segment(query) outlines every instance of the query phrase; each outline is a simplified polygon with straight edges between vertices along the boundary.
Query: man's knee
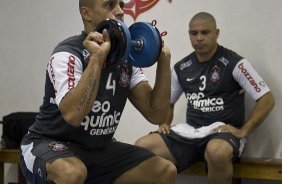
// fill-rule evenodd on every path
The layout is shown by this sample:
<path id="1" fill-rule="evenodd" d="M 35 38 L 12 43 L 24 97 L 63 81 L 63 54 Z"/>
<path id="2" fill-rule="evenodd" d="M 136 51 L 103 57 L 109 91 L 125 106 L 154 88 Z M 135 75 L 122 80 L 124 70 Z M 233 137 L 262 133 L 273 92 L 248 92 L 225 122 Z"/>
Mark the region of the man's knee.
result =
<path id="1" fill-rule="evenodd" d="M 206 149 L 205 156 L 206 161 L 210 164 L 215 165 L 213 166 L 223 167 L 231 162 L 233 154 L 233 150 L 231 146 L 227 144 L 226 145 L 214 144 L 209 144 Z"/>
<path id="2" fill-rule="evenodd" d="M 156 156 L 142 162 L 138 165 L 132 169 L 128 171 L 119 177 L 114 181 L 114 184 L 125 184 L 134 183 L 155 184 L 173 184 L 175 183 L 175 179 L 177 172 L 176 173 L 176 168 L 172 162 L 161 157 L 157 156 Z"/>
<path id="3" fill-rule="evenodd" d="M 169 176 L 171 178 L 175 179 L 176 175 L 177 175 L 177 171 L 176 167 L 171 161 L 167 160 L 165 160 L 166 163 L 165 164 L 164 171 L 163 171 L 165 175 Z"/>
<path id="4" fill-rule="evenodd" d="M 65 177 L 65 182 L 63 183 L 74 184 L 81 184 L 79 183 L 83 184 L 86 179 L 87 175 L 87 171 L 81 168 L 73 167 L 69 167 L 68 170 L 67 168 L 63 174 Z"/>
<path id="5" fill-rule="evenodd" d="M 157 182 L 160 183 L 171 183 L 167 181 L 171 181 L 173 183 L 177 174 L 177 170 L 175 166 L 172 162 L 161 157 L 157 157 L 155 158 L 157 163 L 155 163 L 160 165 L 159 170 L 156 171 L 156 174 L 159 181 Z"/>
<path id="6" fill-rule="evenodd" d="M 47 168 L 47 177 L 48 181 L 52 181 L 56 183 L 60 183 L 77 184 L 83 184 L 86 179 L 87 175 L 87 169 L 83 163 L 81 161 L 77 162 L 78 161 L 70 162 L 61 161 L 57 163 L 55 163 L 56 165 L 49 164 L 46 168 Z"/>
<path id="7" fill-rule="evenodd" d="M 148 143 L 147 139 L 146 141 L 146 136 L 144 137 L 142 137 L 138 139 L 135 141 L 135 145 L 141 147 L 146 147 Z"/>

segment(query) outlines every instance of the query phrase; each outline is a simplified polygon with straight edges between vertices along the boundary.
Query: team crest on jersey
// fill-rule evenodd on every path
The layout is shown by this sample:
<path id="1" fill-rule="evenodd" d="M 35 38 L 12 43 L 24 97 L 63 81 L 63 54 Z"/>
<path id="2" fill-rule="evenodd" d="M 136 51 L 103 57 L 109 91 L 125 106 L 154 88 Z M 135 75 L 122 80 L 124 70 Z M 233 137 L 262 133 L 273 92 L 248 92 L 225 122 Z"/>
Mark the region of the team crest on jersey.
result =
<path id="1" fill-rule="evenodd" d="M 220 80 L 220 76 L 219 73 L 220 69 L 216 64 L 212 69 L 211 74 L 210 81 L 215 83 L 216 82 Z"/>
<path id="2" fill-rule="evenodd" d="M 119 82 L 120 86 L 125 87 L 127 87 L 128 86 L 130 81 L 129 70 L 128 66 L 124 64 L 125 65 L 120 66 L 120 73 L 121 71 L 120 76 L 120 78 Z"/>
<path id="3" fill-rule="evenodd" d="M 63 151 L 69 148 L 67 147 L 63 144 L 58 142 L 53 142 L 48 145 L 48 146 L 53 148 L 50 148 L 54 151 L 58 152 L 59 151 Z"/>

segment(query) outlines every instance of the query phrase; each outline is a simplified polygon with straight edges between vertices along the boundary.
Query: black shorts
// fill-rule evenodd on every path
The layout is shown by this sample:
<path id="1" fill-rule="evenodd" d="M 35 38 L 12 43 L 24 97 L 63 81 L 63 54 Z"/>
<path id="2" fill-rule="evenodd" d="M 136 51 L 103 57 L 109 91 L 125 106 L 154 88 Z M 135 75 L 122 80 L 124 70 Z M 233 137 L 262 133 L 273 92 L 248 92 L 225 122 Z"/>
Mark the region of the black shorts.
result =
<path id="1" fill-rule="evenodd" d="M 20 165 L 23 173 L 29 181 L 29 182 L 38 184 L 47 183 L 46 174 L 46 162 L 51 163 L 57 159 L 76 156 L 86 165 L 88 173 L 86 183 L 93 184 L 93 183 L 106 184 L 111 184 L 116 178 L 145 160 L 155 156 L 153 153 L 142 148 L 132 145 L 123 143 L 116 141 L 112 141 L 106 148 L 93 150 L 88 150 L 77 144 L 67 142 L 63 142 L 37 135 L 28 134 L 22 140 L 20 152 Z"/>
<path id="2" fill-rule="evenodd" d="M 176 161 L 176 165 L 178 173 L 179 173 L 196 163 L 198 161 L 204 161 L 204 155 L 207 143 L 212 139 L 221 139 L 225 140 L 231 144 L 233 148 L 233 162 L 236 162 L 239 157 L 240 143 L 240 139 L 239 139 L 228 133 L 217 133 L 209 135 L 203 138 L 189 139 L 183 137 L 177 134 L 173 131 L 171 129 L 170 134 L 164 134 L 160 133 L 161 136 L 171 153 L 174 157 Z M 240 145 L 243 146 L 245 145 Z"/>

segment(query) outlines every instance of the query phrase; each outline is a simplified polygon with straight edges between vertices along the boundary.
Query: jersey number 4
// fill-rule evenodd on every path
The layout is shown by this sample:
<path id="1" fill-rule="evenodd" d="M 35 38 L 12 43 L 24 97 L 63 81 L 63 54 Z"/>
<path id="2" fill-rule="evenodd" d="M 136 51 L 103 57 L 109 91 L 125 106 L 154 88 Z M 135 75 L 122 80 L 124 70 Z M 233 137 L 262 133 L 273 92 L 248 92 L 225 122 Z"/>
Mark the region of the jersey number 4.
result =
<path id="1" fill-rule="evenodd" d="M 116 80 L 112 79 L 112 73 L 109 73 L 109 74 L 106 86 L 106 90 L 113 90 L 113 96 L 115 94 L 116 84 Z"/>

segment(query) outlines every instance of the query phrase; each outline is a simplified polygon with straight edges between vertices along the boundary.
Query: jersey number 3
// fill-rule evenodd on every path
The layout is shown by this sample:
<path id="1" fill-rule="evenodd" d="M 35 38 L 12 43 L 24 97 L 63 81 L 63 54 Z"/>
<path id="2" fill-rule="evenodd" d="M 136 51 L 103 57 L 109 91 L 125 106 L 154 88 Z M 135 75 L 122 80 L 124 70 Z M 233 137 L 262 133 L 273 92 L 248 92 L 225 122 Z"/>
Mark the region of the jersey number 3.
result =
<path id="1" fill-rule="evenodd" d="M 202 91 L 206 88 L 206 76 L 201 75 L 203 76 L 200 77 L 201 83 L 199 86 L 199 90 Z"/>

